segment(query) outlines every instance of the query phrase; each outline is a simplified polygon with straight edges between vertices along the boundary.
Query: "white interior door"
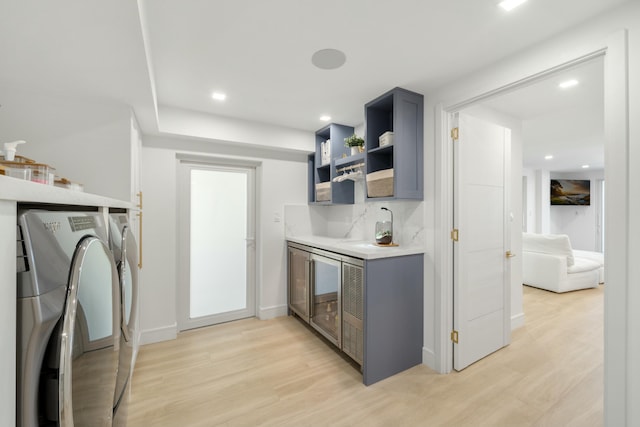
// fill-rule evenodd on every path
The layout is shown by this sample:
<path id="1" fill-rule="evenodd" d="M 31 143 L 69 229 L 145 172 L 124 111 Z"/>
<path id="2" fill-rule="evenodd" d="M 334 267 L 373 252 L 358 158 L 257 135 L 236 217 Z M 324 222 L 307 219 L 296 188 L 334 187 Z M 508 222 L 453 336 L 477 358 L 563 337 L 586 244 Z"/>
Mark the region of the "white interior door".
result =
<path id="1" fill-rule="evenodd" d="M 250 167 L 236 167 L 181 163 L 180 169 L 180 272 L 178 317 L 180 330 L 188 329 L 255 316 L 255 209 L 254 183 L 255 169 Z"/>
<path id="2" fill-rule="evenodd" d="M 508 252 L 510 239 L 508 215 L 509 205 L 510 130 L 468 115 L 458 113 L 458 140 L 454 142 L 454 226 L 459 232 L 454 248 L 454 369 L 460 370 L 510 343 L 510 273 Z"/>

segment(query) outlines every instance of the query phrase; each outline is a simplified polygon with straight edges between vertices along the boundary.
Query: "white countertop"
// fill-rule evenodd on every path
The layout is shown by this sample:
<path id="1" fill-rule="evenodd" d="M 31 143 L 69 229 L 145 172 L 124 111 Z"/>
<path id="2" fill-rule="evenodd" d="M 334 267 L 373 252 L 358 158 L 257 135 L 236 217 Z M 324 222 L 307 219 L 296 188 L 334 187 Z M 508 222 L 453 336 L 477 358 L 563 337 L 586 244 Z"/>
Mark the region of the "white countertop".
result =
<path id="1" fill-rule="evenodd" d="M 10 200 L 19 202 L 36 203 L 44 203 L 70 205 L 85 206 L 107 207 L 124 208 L 128 209 L 135 208 L 134 204 L 124 201 L 68 189 L 53 186 L 0 175 L 0 200 Z"/>
<path id="2" fill-rule="evenodd" d="M 357 258 L 368 260 L 420 254 L 425 252 L 423 247 L 417 246 L 409 246 L 383 247 L 375 245 L 375 242 L 369 241 L 363 241 L 316 236 L 299 236 L 293 237 L 289 236 L 285 240 L 296 243 L 338 253 Z"/>

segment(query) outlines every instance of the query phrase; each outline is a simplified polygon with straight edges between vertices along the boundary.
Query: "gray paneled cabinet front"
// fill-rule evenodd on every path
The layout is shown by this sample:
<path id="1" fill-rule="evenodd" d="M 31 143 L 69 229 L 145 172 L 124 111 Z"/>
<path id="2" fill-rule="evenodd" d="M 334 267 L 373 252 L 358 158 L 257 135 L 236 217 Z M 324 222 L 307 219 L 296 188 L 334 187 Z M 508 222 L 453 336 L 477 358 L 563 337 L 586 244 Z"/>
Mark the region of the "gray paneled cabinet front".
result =
<path id="1" fill-rule="evenodd" d="M 288 300 L 289 312 L 313 327 L 362 367 L 364 385 L 369 385 L 407 369 L 422 363 L 423 319 L 423 255 L 419 254 L 371 260 L 364 260 L 295 243 L 288 242 Z M 332 274 L 323 266 L 325 273 L 321 273 L 322 257 L 340 262 L 340 285 L 335 294 L 331 284 L 335 281 L 335 269 Z M 320 256 L 318 267 L 313 259 Z"/>

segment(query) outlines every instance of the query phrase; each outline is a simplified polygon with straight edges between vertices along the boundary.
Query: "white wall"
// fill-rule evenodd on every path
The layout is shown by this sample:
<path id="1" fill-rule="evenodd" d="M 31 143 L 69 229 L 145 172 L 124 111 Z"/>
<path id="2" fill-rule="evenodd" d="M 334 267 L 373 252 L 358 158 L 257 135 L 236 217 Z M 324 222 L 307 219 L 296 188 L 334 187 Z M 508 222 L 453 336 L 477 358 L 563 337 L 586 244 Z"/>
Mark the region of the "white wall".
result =
<path id="1" fill-rule="evenodd" d="M 526 215 L 526 229 L 522 228 L 524 232 L 535 232 L 535 228 L 537 219 L 536 212 L 536 197 L 535 174 L 533 170 L 525 168 L 523 168 L 522 175 L 526 180 L 526 194 L 523 194 L 523 197 L 526 197 L 526 202 L 527 210 L 524 214 Z"/>
<path id="2" fill-rule="evenodd" d="M 16 327 L 16 302 L 17 298 L 16 285 L 16 262 L 9 263 L 4 263 L 0 269 L 0 323 L 5 326 L 0 329 L 0 340 L 3 344 L 0 350 L 0 365 L 4 367 L 0 383 L 0 393 L 3 397 L 0 401 L 0 426 L 15 426 L 16 392 Z M 0 200 L 0 242 L 0 260 L 15 260 L 16 253 L 16 245 L 15 247 L 17 217 L 16 212 L 16 202 Z"/>
<path id="3" fill-rule="evenodd" d="M 142 344 L 173 338 L 176 334 L 176 297 L 177 287 L 186 285 L 177 281 L 177 200 L 176 187 L 177 153 L 197 153 L 205 156 L 248 159 L 262 163 L 258 168 L 257 247 L 258 270 L 257 275 L 258 314 L 260 318 L 268 318 L 286 314 L 286 248 L 284 236 L 284 218 L 283 205 L 288 204 L 305 204 L 307 199 L 307 168 L 306 155 L 289 154 L 237 147 L 206 141 L 154 137 L 146 136 L 143 140 L 141 186 L 144 194 L 143 257 L 144 262 L 141 277 L 140 299 L 141 303 L 140 322 L 142 333 Z M 313 134 L 309 133 L 308 138 L 313 142 Z"/>
<path id="4" fill-rule="evenodd" d="M 286 150 L 299 150 L 309 152 L 315 151 L 315 139 L 308 139 L 308 132 L 269 124 L 251 122 L 250 126 L 246 120 L 230 118 L 165 106 L 160 106 L 158 110 L 159 118 L 159 131 L 168 135 L 172 134 L 214 140 L 232 142 L 239 144 L 248 144 L 256 146 L 265 146 L 275 150 L 281 149 Z"/>
<path id="5" fill-rule="evenodd" d="M 590 180 L 591 200 L 591 204 L 587 206 L 549 206 L 550 214 L 550 232 L 553 234 L 568 234 L 573 248 L 583 250 L 596 251 L 598 239 L 598 207 L 601 202 L 598 188 L 598 180 L 604 179 L 604 171 L 592 171 L 588 173 L 581 172 L 569 173 L 550 173 L 550 179 L 565 179 Z"/>
<path id="6" fill-rule="evenodd" d="M 433 352 L 434 361 L 424 360 L 440 371 L 446 361 L 443 357 L 449 344 L 443 324 L 447 317 L 439 302 L 446 298 L 446 263 L 438 262 L 447 232 L 447 218 L 443 218 L 442 205 L 448 203 L 445 177 L 441 164 L 448 159 L 441 149 L 442 118 L 435 112 L 495 90 L 607 47 L 611 41 L 613 48 L 610 52 L 610 60 L 605 60 L 608 72 L 614 70 L 627 70 L 629 89 L 627 99 L 630 118 L 640 116 L 640 2 L 630 1 L 623 6 L 527 50 L 427 95 L 425 109 L 425 225 L 427 229 L 427 259 L 434 258 L 437 262 L 425 264 L 425 353 Z M 618 151 L 607 150 L 607 203 L 623 201 L 615 212 L 609 211 L 607 217 L 607 253 L 620 246 L 616 240 L 628 247 L 626 253 L 621 249 L 616 264 L 622 268 L 618 271 L 610 270 L 613 276 L 608 275 L 605 323 L 607 338 L 605 354 L 605 410 L 606 426 L 640 425 L 640 407 L 629 404 L 640 400 L 640 369 L 636 366 L 640 356 L 640 310 L 625 310 L 625 301 L 640 301 L 640 287 L 633 287 L 628 284 L 640 282 L 640 265 L 630 260 L 640 259 L 640 223 L 625 220 L 638 217 L 640 210 L 640 135 L 640 121 L 629 120 L 627 128 L 625 116 L 620 114 L 624 105 L 606 94 L 605 100 L 614 111 L 608 112 L 610 123 L 621 119 L 625 124 L 615 128 L 607 127 L 607 144 L 615 144 Z M 615 81 L 609 80 L 608 94 L 616 92 L 627 80 L 620 75 Z M 612 184 L 627 179 L 629 192 L 625 195 Z M 623 37 L 625 29 L 628 29 L 628 50 Z M 628 164 L 629 176 L 622 177 L 618 171 L 625 171 Z M 608 263 L 615 260 L 607 258 Z"/>
<path id="7" fill-rule="evenodd" d="M 130 200 L 131 172 L 128 161 L 130 154 L 131 111 L 129 106 L 67 97 L 62 94 L 33 93 L 6 87 L 1 87 L 3 94 L 2 111 L 0 115 L 1 143 L 16 140 L 26 140 L 27 144 L 19 145 L 17 154 L 23 155 L 56 168 L 56 174 L 84 185 L 85 191 L 122 200 Z"/>

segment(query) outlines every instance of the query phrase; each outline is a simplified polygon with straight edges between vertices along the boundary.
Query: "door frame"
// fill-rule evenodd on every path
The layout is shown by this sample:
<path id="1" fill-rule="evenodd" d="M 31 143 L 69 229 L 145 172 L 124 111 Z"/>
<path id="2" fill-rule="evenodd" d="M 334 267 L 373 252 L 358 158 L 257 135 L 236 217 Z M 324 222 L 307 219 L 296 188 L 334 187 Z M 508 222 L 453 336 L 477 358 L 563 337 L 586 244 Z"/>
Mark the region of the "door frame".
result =
<path id="1" fill-rule="evenodd" d="M 453 224 L 452 148 L 449 142 L 450 115 L 464 108 L 542 79 L 556 72 L 569 68 L 598 57 L 604 57 L 605 79 L 604 103 L 605 107 L 605 178 L 609 188 L 616 188 L 615 194 L 609 190 L 605 204 L 605 211 L 617 211 L 616 222 L 612 222 L 611 215 L 606 215 L 605 260 L 607 267 L 607 282 L 616 286 L 605 286 L 605 392 L 604 401 L 606 425 L 624 425 L 624 421 L 632 409 L 628 404 L 630 379 L 626 375 L 631 353 L 627 347 L 630 313 L 626 301 L 630 293 L 628 249 L 630 240 L 627 234 L 627 225 L 629 221 L 628 178 L 629 129 L 628 80 L 628 31 L 624 29 L 616 32 L 603 41 L 601 47 L 567 61 L 489 91 L 465 99 L 438 103 L 435 107 L 435 173 L 436 183 L 434 197 L 440 208 L 435 210 L 434 263 L 435 286 L 434 291 L 434 366 L 439 373 L 451 373 L 453 362 L 453 347 L 449 337 L 453 327 L 453 248 L 450 234 Z"/>
<path id="2" fill-rule="evenodd" d="M 180 202 L 185 198 L 180 193 L 188 194 L 189 189 L 184 187 L 185 181 L 183 165 L 201 166 L 205 168 L 231 168 L 252 169 L 252 180 L 248 183 L 253 194 L 253 214 L 247 219 L 253 223 L 253 268 L 247 268 L 247 280 L 252 287 L 253 297 L 249 299 L 249 308 L 253 309 L 254 316 L 258 316 L 258 311 L 260 296 L 260 278 L 258 273 L 260 264 L 259 240 L 260 232 L 258 219 L 260 215 L 260 189 L 259 182 L 261 162 L 229 158 L 200 155 L 195 155 L 176 153 L 177 183 L 176 187 L 178 192 L 176 199 L 178 202 L 176 206 L 177 214 L 177 258 L 176 315 L 178 333 L 205 325 L 192 325 L 187 321 L 189 303 L 188 294 L 181 290 L 180 283 L 188 283 L 190 258 L 189 253 L 189 233 L 185 233 L 184 227 L 181 226 L 189 214 L 189 209 Z"/>

